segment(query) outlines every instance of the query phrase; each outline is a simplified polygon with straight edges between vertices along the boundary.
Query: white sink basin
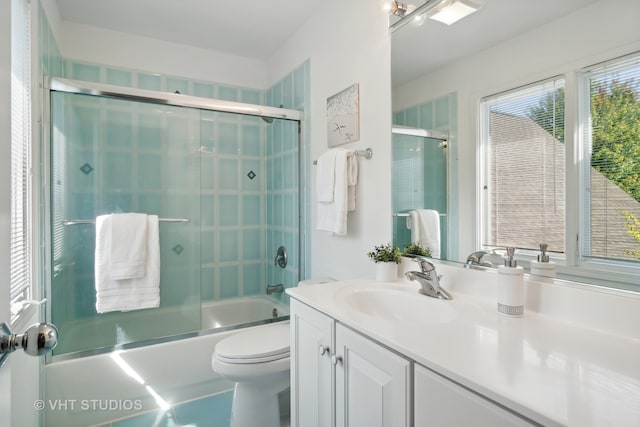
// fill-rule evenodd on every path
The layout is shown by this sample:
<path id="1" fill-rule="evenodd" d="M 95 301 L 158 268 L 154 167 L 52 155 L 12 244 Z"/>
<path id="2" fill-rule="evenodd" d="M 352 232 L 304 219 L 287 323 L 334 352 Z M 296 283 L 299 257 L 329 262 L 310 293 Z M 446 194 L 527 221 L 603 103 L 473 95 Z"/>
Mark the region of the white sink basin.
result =
<path id="1" fill-rule="evenodd" d="M 416 292 L 400 290 L 391 288 L 352 288 L 336 296 L 351 309 L 363 314 L 374 317 L 393 321 L 435 324 L 447 323 L 457 319 L 458 311 L 452 306 L 451 301 L 437 299 L 422 295 Z"/>

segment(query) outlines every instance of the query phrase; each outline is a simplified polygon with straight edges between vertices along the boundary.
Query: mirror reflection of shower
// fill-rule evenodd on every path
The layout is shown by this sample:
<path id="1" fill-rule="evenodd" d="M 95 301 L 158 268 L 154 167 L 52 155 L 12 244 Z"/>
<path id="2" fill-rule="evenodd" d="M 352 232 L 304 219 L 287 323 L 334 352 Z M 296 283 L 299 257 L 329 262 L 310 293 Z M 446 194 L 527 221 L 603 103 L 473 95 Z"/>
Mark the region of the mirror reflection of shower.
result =
<path id="1" fill-rule="evenodd" d="M 440 220 L 440 257 L 446 259 L 448 246 L 447 241 L 448 186 L 447 179 L 448 158 L 447 149 L 449 137 L 449 133 L 436 130 L 394 125 L 392 129 L 392 201 L 393 243 L 401 249 L 412 242 L 412 234 L 408 221 L 411 211 L 418 210 L 433 210 L 438 212 Z"/>

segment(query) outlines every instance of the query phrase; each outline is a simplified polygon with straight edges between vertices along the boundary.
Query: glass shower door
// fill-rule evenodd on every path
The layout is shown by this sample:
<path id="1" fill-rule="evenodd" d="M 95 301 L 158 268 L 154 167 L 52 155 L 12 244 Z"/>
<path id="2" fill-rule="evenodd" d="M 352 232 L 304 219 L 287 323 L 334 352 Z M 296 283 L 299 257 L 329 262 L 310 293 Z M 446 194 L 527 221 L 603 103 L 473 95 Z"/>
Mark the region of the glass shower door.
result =
<path id="1" fill-rule="evenodd" d="M 90 350 L 200 330 L 201 321 L 200 262 L 200 111 L 192 108 L 168 106 L 71 93 L 51 92 L 51 206 L 51 281 L 50 285 L 51 319 L 59 328 L 61 337 L 55 354 Z M 184 222 L 159 222 L 159 231 L 161 267 L 160 276 L 160 307 L 124 312 L 117 311 L 100 314 L 96 312 L 96 294 L 94 278 L 95 219 L 99 214 L 136 212 L 156 215 L 162 219 L 184 219 Z"/>

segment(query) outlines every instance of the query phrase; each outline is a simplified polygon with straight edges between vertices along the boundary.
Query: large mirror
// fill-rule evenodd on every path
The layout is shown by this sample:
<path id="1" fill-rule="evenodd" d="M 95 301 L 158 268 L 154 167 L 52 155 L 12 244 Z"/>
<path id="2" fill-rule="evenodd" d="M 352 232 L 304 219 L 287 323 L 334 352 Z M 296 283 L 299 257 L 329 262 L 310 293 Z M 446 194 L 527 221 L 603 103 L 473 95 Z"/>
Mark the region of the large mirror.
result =
<path id="1" fill-rule="evenodd" d="M 479 163 L 477 153 L 482 126 L 480 100 L 540 81 L 568 75 L 574 79 L 574 71 L 640 50 L 640 34 L 629 30 L 614 30 L 605 41 L 591 30 L 613 21 L 624 27 L 628 15 L 638 15 L 638 5 L 619 0 L 542 0 L 534 2 L 522 0 L 461 0 L 463 6 L 478 6 L 478 10 L 450 25 L 434 20 L 433 15 L 441 4 L 455 1 L 429 0 L 411 5 L 393 1 L 391 11 L 393 114 L 393 213 L 394 243 L 402 248 L 411 235 L 411 229 L 405 225 L 406 218 L 412 210 L 437 210 L 440 214 L 440 258 L 464 263 L 483 239 L 478 223 L 480 199 L 485 196 L 478 186 Z M 637 290 L 640 283 L 637 266 L 632 263 L 622 274 L 612 276 L 605 268 L 600 275 L 596 263 L 589 277 L 563 276 L 575 280 L 593 283 L 611 282 L 612 286 Z M 408 128 L 420 132 L 436 132 L 445 136 L 442 140 L 425 138 L 412 139 L 396 130 Z M 578 233 L 578 225 L 568 224 L 564 233 Z M 433 185 L 438 182 L 445 197 L 435 196 Z M 580 204 L 580 198 L 567 195 L 567 204 Z"/>

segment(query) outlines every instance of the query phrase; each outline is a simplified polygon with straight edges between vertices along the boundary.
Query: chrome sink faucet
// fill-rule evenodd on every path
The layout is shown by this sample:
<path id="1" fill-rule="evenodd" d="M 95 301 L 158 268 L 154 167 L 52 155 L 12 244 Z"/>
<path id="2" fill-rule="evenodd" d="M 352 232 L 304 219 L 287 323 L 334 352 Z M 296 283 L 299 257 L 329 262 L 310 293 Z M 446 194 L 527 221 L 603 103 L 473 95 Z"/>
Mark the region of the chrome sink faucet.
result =
<path id="1" fill-rule="evenodd" d="M 420 265 L 421 271 L 410 271 L 405 273 L 406 278 L 412 281 L 418 281 L 421 286 L 420 293 L 424 295 L 436 298 L 449 300 L 454 299 L 449 292 L 448 292 L 440 286 L 440 280 L 442 276 L 437 274 L 435 265 L 428 259 L 422 256 L 411 256 Z"/>
<path id="2" fill-rule="evenodd" d="M 495 251 L 493 250 L 490 252 L 484 250 L 480 250 L 470 254 L 467 258 L 465 265 L 465 268 L 470 268 L 474 266 L 493 267 L 492 263 L 488 261 L 482 261 L 483 257 L 487 255 L 494 255 Z"/>

